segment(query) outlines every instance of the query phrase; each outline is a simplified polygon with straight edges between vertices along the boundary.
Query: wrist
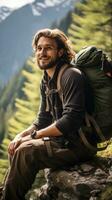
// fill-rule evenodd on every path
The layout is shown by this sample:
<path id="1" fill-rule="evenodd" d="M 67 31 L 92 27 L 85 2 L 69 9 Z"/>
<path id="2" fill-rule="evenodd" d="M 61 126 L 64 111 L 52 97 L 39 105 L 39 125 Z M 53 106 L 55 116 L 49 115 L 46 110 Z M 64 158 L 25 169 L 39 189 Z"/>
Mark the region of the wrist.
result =
<path id="1" fill-rule="evenodd" d="M 37 137 L 37 131 L 35 130 L 33 130 L 30 135 L 32 139 L 36 139 Z"/>

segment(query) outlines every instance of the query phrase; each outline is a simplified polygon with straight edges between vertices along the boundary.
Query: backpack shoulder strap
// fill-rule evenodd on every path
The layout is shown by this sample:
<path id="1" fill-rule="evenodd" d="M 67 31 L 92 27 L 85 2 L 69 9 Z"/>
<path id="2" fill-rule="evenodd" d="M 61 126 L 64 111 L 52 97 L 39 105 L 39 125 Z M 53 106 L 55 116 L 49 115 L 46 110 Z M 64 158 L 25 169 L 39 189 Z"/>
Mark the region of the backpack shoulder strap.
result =
<path id="1" fill-rule="evenodd" d="M 63 74 L 69 66 L 67 65 L 69 64 L 65 64 L 60 70 L 58 74 L 57 81 L 57 88 L 59 92 L 61 89 L 61 79 Z"/>
<path id="2" fill-rule="evenodd" d="M 63 103 L 63 96 L 61 86 L 61 80 L 62 76 L 66 70 L 70 67 L 68 64 L 64 64 L 66 65 L 63 65 L 58 74 L 57 81 L 57 90 L 60 98 Z"/>

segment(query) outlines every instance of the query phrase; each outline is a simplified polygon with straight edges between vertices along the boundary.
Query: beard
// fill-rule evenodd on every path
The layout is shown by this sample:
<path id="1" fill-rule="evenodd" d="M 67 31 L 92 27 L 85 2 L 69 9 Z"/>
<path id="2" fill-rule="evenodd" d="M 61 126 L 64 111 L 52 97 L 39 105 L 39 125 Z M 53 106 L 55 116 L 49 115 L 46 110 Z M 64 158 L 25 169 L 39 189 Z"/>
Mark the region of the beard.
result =
<path id="1" fill-rule="evenodd" d="M 52 68 L 57 65 L 58 61 L 59 61 L 59 57 L 58 56 L 55 58 L 53 58 L 48 62 L 47 63 L 45 59 L 45 61 L 37 60 L 37 63 L 40 69 L 42 70 L 46 70 Z"/>

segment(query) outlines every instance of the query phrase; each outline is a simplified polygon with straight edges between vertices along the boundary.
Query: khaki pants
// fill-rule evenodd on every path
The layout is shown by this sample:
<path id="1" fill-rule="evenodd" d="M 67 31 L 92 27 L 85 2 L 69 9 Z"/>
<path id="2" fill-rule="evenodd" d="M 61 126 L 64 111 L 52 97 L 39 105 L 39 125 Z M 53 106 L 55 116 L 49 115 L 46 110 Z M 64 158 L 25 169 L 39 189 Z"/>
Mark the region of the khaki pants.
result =
<path id="1" fill-rule="evenodd" d="M 5 184 L 3 194 L 3 199 L 6 200 L 25 200 L 25 195 L 31 187 L 35 179 L 35 177 L 39 170 L 47 168 L 51 168 L 53 169 L 58 168 L 62 168 L 67 166 L 71 166 L 76 163 L 78 162 L 78 156 L 71 150 L 67 148 L 60 148 L 59 144 L 56 143 L 52 141 L 50 141 L 50 143 L 52 151 L 52 157 L 48 155 L 48 152 L 45 144 L 43 140 L 41 139 L 37 139 L 39 140 L 34 140 L 26 142 L 25 142 L 19 146 L 11 160 L 11 165 Z M 87 156 L 87 152 L 85 152 L 86 157 Z M 84 153 L 84 151 L 82 148 L 82 152 Z"/>

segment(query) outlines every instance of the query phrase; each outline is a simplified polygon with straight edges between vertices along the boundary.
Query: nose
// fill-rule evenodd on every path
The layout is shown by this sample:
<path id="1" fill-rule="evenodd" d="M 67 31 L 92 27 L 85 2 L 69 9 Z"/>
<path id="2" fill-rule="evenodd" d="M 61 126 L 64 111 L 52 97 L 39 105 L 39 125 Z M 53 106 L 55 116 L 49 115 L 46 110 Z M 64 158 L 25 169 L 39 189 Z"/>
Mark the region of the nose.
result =
<path id="1" fill-rule="evenodd" d="M 46 51 L 47 53 L 46 48 L 42 48 L 40 53 L 42 54 L 40 55 L 46 55 Z"/>

